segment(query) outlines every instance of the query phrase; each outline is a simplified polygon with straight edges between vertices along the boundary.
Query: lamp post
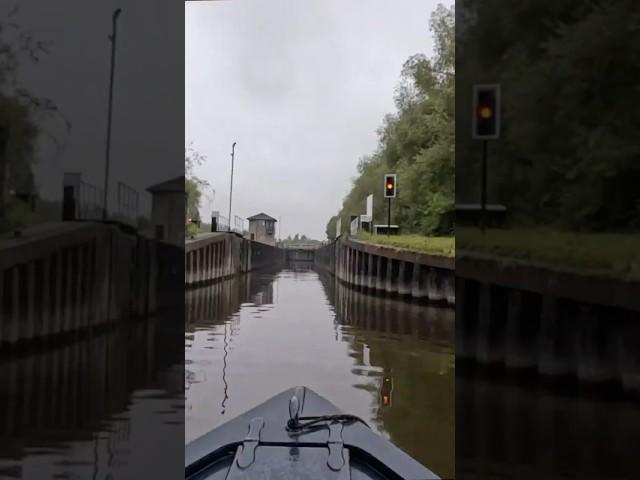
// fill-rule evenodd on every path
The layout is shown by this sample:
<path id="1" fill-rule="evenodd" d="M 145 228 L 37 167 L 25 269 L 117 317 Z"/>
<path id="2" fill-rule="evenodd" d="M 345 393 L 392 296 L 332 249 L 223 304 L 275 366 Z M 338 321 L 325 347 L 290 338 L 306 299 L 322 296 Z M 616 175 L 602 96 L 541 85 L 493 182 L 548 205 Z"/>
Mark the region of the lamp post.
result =
<path id="1" fill-rule="evenodd" d="M 111 132 L 112 110 L 114 77 L 116 47 L 117 19 L 121 12 L 120 7 L 113 12 L 112 21 L 112 33 L 109 37 L 111 44 L 111 61 L 110 78 L 108 108 L 107 131 L 105 168 L 103 208 L 102 216 L 103 220 L 107 220 L 108 206 L 107 208 L 108 196 L 109 173 L 110 155 Z"/>
<path id="2" fill-rule="evenodd" d="M 232 145 L 231 160 L 231 179 L 230 188 L 229 209 L 229 222 L 228 231 L 231 232 L 231 217 L 232 197 L 233 183 L 234 161 L 234 152 L 236 144 L 236 142 L 235 141 Z"/>

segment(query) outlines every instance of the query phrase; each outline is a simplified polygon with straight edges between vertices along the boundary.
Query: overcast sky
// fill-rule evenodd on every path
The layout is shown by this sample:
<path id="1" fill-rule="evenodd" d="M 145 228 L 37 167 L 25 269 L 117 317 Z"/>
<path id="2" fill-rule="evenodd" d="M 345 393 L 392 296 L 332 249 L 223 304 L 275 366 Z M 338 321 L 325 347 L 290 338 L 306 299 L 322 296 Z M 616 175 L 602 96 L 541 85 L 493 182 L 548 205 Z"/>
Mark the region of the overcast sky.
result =
<path id="1" fill-rule="evenodd" d="M 198 175 L 211 183 L 216 192 L 213 208 L 228 216 L 231 144 L 236 143 L 232 214 L 245 218 L 261 211 L 282 220 L 282 237 L 298 233 L 324 240 L 326 221 L 339 210 L 343 198 L 348 192 L 360 157 L 373 151 L 377 144 L 376 132 L 385 114 L 394 111 L 393 92 L 399 81 L 402 65 L 409 56 L 418 53 L 432 54 L 432 37 L 428 27 L 430 14 L 439 3 L 450 5 L 451 1 L 415 0 L 231 0 L 215 2 L 185 2 L 185 141 L 208 158 L 206 164 L 197 171 Z M 203 218 L 209 218 L 211 202 L 206 197 L 202 203 Z"/>
<path id="2" fill-rule="evenodd" d="M 20 4 L 20 12 L 12 19 L 36 38 L 49 44 L 51 52 L 35 64 L 24 59 L 20 72 L 21 83 L 36 95 L 53 100 L 67 120 L 71 121 L 71 130 L 66 132 L 61 121 L 54 120 L 42 125 L 45 132 L 55 136 L 64 146 L 58 150 L 42 136 L 37 158 L 36 180 L 40 194 L 47 199 L 61 198 L 63 172 L 81 172 L 86 182 L 102 188 L 104 176 L 107 106 L 110 65 L 110 41 L 112 12 L 118 7 L 123 7 L 118 24 L 114 95 L 110 183 L 111 211 L 115 210 L 116 183 L 121 180 L 136 189 L 140 194 L 143 211 L 149 207 L 150 199 L 145 189 L 151 185 L 184 174 L 183 113 L 184 68 L 182 6 L 177 1 L 137 0 L 108 0 L 94 1 L 72 0 L 7 0 L 0 3 L 0 19 L 4 20 L 15 5 Z"/>

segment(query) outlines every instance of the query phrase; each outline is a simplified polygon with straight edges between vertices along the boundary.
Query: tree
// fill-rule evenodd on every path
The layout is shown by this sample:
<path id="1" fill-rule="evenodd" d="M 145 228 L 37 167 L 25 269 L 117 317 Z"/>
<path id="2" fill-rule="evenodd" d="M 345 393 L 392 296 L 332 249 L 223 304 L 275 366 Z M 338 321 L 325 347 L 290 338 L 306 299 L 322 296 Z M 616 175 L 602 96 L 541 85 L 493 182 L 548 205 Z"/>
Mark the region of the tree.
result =
<path id="1" fill-rule="evenodd" d="M 471 84 L 488 79 L 502 84 L 503 126 L 501 140 L 491 147 L 491 172 L 488 192 L 490 201 L 506 203 L 520 223 L 542 223 L 562 228 L 615 229 L 637 228 L 640 224 L 640 196 L 637 186 L 640 181 L 640 148 L 636 139 L 640 118 L 640 91 L 635 80 L 640 75 L 638 21 L 640 17 L 640 3 L 633 1 L 522 0 L 507 8 L 498 0 L 478 2 L 464 0 L 460 2 L 458 84 L 462 92 L 471 92 Z M 478 147 L 464 136 L 459 143 L 457 192 L 461 200 L 478 199 Z M 460 101 L 458 117 L 467 123 L 470 97 Z"/>
<path id="2" fill-rule="evenodd" d="M 185 149 L 185 189 L 187 197 L 187 213 L 190 218 L 198 220 L 201 218 L 199 210 L 202 196 L 202 189 L 207 187 L 211 184 L 205 180 L 200 179 L 194 172 L 195 167 L 206 163 L 206 157 L 195 150 L 192 143 Z"/>
<path id="3" fill-rule="evenodd" d="M 374 194 L 374 223 L 387 223 L 387 205 L 382 192 L 383 175 L 392 171 L 397 173 L 398 187 L 397 198 L 393 203 L 393 221 L 401 226 L 403 231 L 424 234 L 451 234 L 453 230 L 452 214 L 454 202 L 455 168 L 454 161 L 454 70 L 455 66 L 454 9 L 440 5 L 431 15 L 430 27 L 435 39 L 435 56 L 431 60 L 422 55 L 414 55 L 405 62 L 395 94 L 396 112 L 385 116 L 378 131 L 379 143 L 377 150 L 359 160 L 357 168 L 358 173 L 337 217 L 332 217 L 327 224 L 326 232 L 329 239 L 334 239 L 336 219 L 341 217 L 343 233 L 348 231 L 350 216 L 364 213 L 367 195 Z"/>
<path id="4" fill-rule="evenodd" d="M 329 241 L 331 241 L 335 240 L 336 236 L 336 232 L 335 232 L 337 221 L 338 216 L 332 216 L 328 223 L 325 230 L 326 236 Z"/>
<path id="5" fill-rule="evenodd" d="M 0 22 L 0 211 L 4 214 L 0 218 L 0 230 L 5 230 L 30 222 L 31 211 L 19 201 L 7 198 L 6 190 L 37 195 L 33 174 L 34 155 L 37 140 L 44 132 L 59 148 L 63 145 L 54 135 L 50 135 L 40 127 L 40 120 L 52 117 L 63 119 L 68 132 L 72 126 L 63 116 L 54 102 L 46 98 L 37 97 L 20 85 L 18 74 L 19 67 L 25 58 L 36 63 L 49 52 L 49 46 L 15 23 L 14 18 L 20 8 L 16 6 L 8 14 L 5 21 Z"/>

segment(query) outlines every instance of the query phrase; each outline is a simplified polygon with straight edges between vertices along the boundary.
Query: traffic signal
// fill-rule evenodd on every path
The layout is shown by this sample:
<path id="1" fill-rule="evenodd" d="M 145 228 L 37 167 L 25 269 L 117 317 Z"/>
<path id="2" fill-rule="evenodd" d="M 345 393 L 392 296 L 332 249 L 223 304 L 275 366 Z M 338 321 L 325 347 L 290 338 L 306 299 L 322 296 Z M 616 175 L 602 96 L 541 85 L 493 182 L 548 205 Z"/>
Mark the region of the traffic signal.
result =
<path id="1" fill-rule="evenodd" d="M 496 84 L 490 85 L 475 85 L 473 88 L 473 97 L 472 138 L 485 140 L 494 139 L 498 139 L 500 135 L 500 85 Z"/>
<path id="2" fill-rule="evenodd" d="M 396 198 L 396 174 L 385 174 L 384 193 L 384 198 Z"/>

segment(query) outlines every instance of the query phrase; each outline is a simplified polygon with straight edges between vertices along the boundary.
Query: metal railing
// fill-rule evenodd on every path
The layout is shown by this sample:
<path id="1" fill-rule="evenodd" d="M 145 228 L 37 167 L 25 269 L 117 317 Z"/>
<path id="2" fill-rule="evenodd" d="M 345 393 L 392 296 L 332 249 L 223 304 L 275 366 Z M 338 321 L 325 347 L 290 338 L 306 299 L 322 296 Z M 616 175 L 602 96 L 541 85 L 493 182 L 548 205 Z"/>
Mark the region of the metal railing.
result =
<path id="1" fill-rule="evenodd" d="M 234 216 L 234 226 L 232 230 L 237 233 L 243 234 L 245 229 L 245 219 L 242 218 L 238 216 Z"/>
<path id="2" fill-rule="evenodd" d="M 117 189 L 117 213 L 120 218 L 132 224 L 137 224 L 139 213 L 139 194 L 136 190 L 122 182 L 118 182 Z"/>
<path id="3" fill-rule="evenodd" d="M 81 220 L 99 220 L 102 218 L 103 202 L 103 189 L 84 181 L 80 181 L 77 194 L 76 209 L 77 218 Z"/>
<path id="4" fill-rule="evenodd" d="M 217 230 L 220 231 L 228 231 L 229 227 L 229 221 L 227 217 L 223 216 L 218 216 L 217 219 Z"/>

